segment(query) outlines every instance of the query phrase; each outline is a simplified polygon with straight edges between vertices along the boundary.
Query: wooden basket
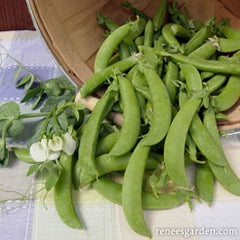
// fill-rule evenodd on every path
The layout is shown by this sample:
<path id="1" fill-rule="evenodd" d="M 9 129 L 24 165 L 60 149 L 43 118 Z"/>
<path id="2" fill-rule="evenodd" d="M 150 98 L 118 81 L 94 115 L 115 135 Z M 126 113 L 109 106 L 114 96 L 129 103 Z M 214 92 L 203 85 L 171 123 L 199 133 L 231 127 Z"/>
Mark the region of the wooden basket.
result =
<path id="1" fill-rule="evenodd" d="M 122 0 L 32 0 L 27 1 L 35 26 L 40 32 L 48 47 L 56 60 L 67 76 L 80 86 L 93 74 L 93 66 L 96 53 L 104 38 L 102 28 L 98 26 L 96 19 L 96 13 L 98 12 L 105 16 L 111 17 L 113 21 L 122 24 L 129 15 L 129 11 L 119 6 Z M 228 0 L 178 0 L 180 7 L 184 2 L 189 10 L 189 14 L 193 19 L 203 22 L 215 15 L 218 20 L 229 18 L 232 27 L 240 30 L 240 1 L 236 0 L 226 1 Z M 154 16 L 162 0 L 139 0 L 137 7 L 150 16 Z M 230 128 L 240 127 L 240 108 L 235 107 L 230 113 Z M 132 3 L 137 1 L 131 0 Z"/>

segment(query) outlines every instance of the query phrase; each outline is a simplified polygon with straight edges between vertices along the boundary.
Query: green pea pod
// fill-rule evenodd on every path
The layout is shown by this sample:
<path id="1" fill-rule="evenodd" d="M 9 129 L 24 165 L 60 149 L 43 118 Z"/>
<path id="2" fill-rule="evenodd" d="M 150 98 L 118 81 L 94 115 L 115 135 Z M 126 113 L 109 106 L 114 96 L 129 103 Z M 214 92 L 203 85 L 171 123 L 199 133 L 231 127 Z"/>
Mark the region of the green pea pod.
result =
<path id="1" fill-rule="evenodd" d="M 95 59 L 94 70 L 95 73 L 99 72 L 107 67 L 109 63 L 109 61 L 112 55 L 117 47 L 124 38 L 124 37 L 128 35 L 131 30 L 131 24 L 129 23 L 127 24 L 125 24 L 119 27 L 108 36 L 102 44 L 99 49 Z"/>
<path id="2" fill-rule="evenodd" d="M 172 104 L 174 104 L 176 98 L 177 92 L 177 87 L 174 81 L 178 80 L 179 76 L 179 70 L 176 64 L 175 64 L 171 61 L 169 61 L 167 67 L 166 73 L 163 79 L 164 82 L 167 90 L 169 94 Z"/>
<path id="3" fill-rule="evenodd" d="M 141 140 L 136 147 L 129 161 L 129 163 L 125 171 L 123 180 L 122 191 L 122 202 L 124 214 L 131 228 L 137 233 L 141 235 L 151 237 L 151 234 L 146 223 L 143 215 L 142 196 L 142 186 L 144 171 L 146 163 L 150 149 L 149 147 L 143 146 Z"/>
<path id="4" fill-rule="evenodd" d="M 197 58 L 193 58 L 179 54 L 172 54 L 165 52 L 161 52 L 162 56 L 169 56 L 171 60 L 177 63 L 189 63 L 193 65 L 198 69 L 203 71 L 207 71 L 217 73 L 232 74 L 236 75 L 240 75 L 240 71 L 239 64 L 226 62 L 219 61 L 213 60 L 208 60 Z"/>
<path id="5" fill-rule="evenodd" d="M 185 54 L 188 55 L 193 51 L 202 45 L 206 40 L 209 36 L 209 28 L 206 26 L 204 26 L 194 34 L 190 40 L 185 44 Z"/>
<path id="6" fill-rule="evenodd" d="M 81 138 L 80 143 L 78 155 L 78 160 L 75 165 L 74 169 L 74 173 L 75 185 L 77 187 L 85 183 L 81 179 L 83 175 L 98 176 L 98 173 L 95 162 L 96 149 L 97 141 L 101 124 L 111 110 L 115 102 L 115 98 L 116 94 L 114 91 L 107 91 L 103 96 L 98 102 L 94 108 L 90 116 L 85 124 Z"/>
<path id="7" fill-rule="evenodd" d="M 126 58 L 130 57 L 131 54 L 130 53 L 127 45 L 123 40 L 119 45 L 119 55 L 121 60 L 122 60 Z"/>
<path id="8" fill-rule="evenodd" d="M 181 205 L 181 204 L 185 202 L 185 199 L 176 195 L 172 194 L 159 194 L 157 199 L 151 192 L 143 192 L 142 197 L 142 201 L 143 209 L 150 210 L 164 210 L 174 208 Z M 107 199 L 111 201 L 116 204 L 122 205 L 122 186 L 104 177 L 102 177 L 97 181 L 93 182 L 93 186 L 95 190 Z"/>
<path id="9" fill-rule="evenodd" d="M 167 90 L 164 84 L 157 73 L 153 69 L 149 68 L 145 68 L 144 71 L 147 83 L 148 83 L 151 95 L 151 100 L 153 108 L 153 116 L 149 132 L 144 136 L 143 143 L 144 145 L 149 146 L 154 145 L 160 142 L 166 135 L 170 126 L 172 118 L 172 110 L 170 98 Z"/>
<path id="10" fill-rule="evenodd" d="M 240 46 L 239 39 L 228 39 L 220 38 L 218 39 L 219 47 L 219 52 L 227 53 L 232 52 L 234 52 L 240 50 Z"/>
<path id="11" fill-rule="evenodd" d="M 27 163 L 33 164 L 36 163 L 32 158 L 30 154 L 28 149 L 13 148 L 13 151 L 17 159 Z"/>
<path id="12" fill-rule="evenodd" d="M 194 93 L 196 93 L 202 90 L 202 80 L 200 75 L 197 69 L 193 65 L 186 63 L 182 63 L 184 64 L 180 64 L 180 68 L 183 74 L 186 81 L 187 90 L 189 93 L 194 95 Z"/>
<path id="13" fill-rule="evenodd" d="M 158 31 L 162 26 L 166 15 L 167 10 L 168 2 L 167 0 L 162 0 L 160 5 L 153 19 L 154 31 Z"/>
<path id="14" fill-rule="evenodd" d="M 127 78 L 120 76 L 118 77 L 119 83 L 120 93 L 120 97 L 123 108 L 123 122 L 119 137 L 118 139 L 111 150 L 109 154 L 112 156 L 118 156 L 124 154 L 128 152 L 133 148 L 136 143 L 137 142 L 140 131 L 140 123 L 141 125 L 140 119 L 141 121 L 140 111 L 136 94 L 133 87 L 131 83 Z"/>
<path id="15" fill-rule="evenodd" d="M 225 157 L 225 165 L 224 167 L 218 166 L 210 162 L 209 161 L 209 166 L 218 182 L 228 191 L 238 196 L 240 196 L 240 180 L 237 176 L 233 170 Z M 224 154 L 219 136 L 215 114 L 212 108 L 209 108 L 206 112 L 205 110 L 204 119 L 204 125 L 215 142 L 219 147 L 220 151 Z"/>
<path id="16" fill-rule="evenodd" d="M 240 39 L 240 31 L 237 30 L 228 26 L 222 26 L 220 27 L 219 28 L 220 32 L 226 37 L 230 39 Z"/>
<path id="17" fill-rule="evenodd" d="M 190 128 L 190 133 L 192 137 L 198 148 L 202 154 L 209 161 L 207 162 L 211 162 L 216 165 L 221 166 L 226 166 L 225 156 L 213 139 L 203 124 L 201 120 L 197 114 L 193 118 Z"/>
<path id="18" fill-rule="evenodd" d="M 122 60 L 116 63 L 111 65 L 99 72 L 95 74 L 86 81 L 82 86 L 80 90 L 81 95 L 83 98 L 93 93 L 97 88 L 101 86 L 101 84 L 105 82 L 106 80 L 111 78 L 114 74 L 115 73 L 122 73 L 136 64 L 136 63 L 140 57 L 141 56 L 136 54 Z"/>
<path id="19" fill-rule="evenodd" d="M 208 59 L 216 52 L 217 48 L 212 42 L 207 42 L 205 43 L 190 53 L 188 56 L 194 58 Z"/>
<path id="20" fill-rule="evenodd" d="M 173 24 L 169 23 L 165 25 L 164 25 L 162 30 L 162 34 L 165 40 L 170 47 L 176 51 L 179 51 L 180 49 L 180 44 L 178 40 L 173 33 L 171 28 Z"/>
<path id="21" fill-rule="evenodd" d="M 231 76 L 230 76 L 228 81 L 222 92 L 217 96 L 212 99 L 212 105 L 217 111 L 222 112 L 220 111 L 225 111 L 229 109 L 236 103 L 240 96 L 240 75 L 233 75 Z"/>
<path id="22" fill-rule="evenodd" d="M 54 201 L 56 210 L 59 216 L 64 223 L 68 226 L 72 228 L 80 229 L 83 227 L 82 226 L 75 211 L 72 200 L 72 156 L 69 156 L 63 152 L 62 152 L 59 160 L 59 164 L 63 167 L 62 168 L 61 174 L 55 186 L 54 187 Z"/>
<path id="23" fill-rule="evenodd" d="M 144 34 L 144 46 L 146 46 L 151 47 L 153 43 L 153 24 L 151 20 L 147 20 L 149 21 L 147 22 Z"/>
<path id="24" fill-rule="evenodd" d="M 178 24 L 172 24 L 171 27 L 171 29 L 173 33 L 176 37 L 179 37 L 183 39 L 187 39 L 187 40 L 191 38 L 192 36 L 191 32 L 187 29 Z"/>
<path id="25" fill-rule="evenodd" d="M 126 153 L 126 154 L 119 156 L 112 156 L 112 157 L 108 154 L 104 154 L 96 158 L 96 166 L 98 170 L 98 176 L 102 176 L 109 173 L 119 171 L 124 171 L 126 168 L 129 162 L 131 155 L 131 153 Z M 146 169 L 151 170 L 155 169 L 158 167 L 159 163 L 153 158 L 149 156 L 146 163 Z M 91 182 L 95 180 L 97 176 L 82 175 L 82 181 L 86 184 Z"/>
<path id="26" fill-rule="evenodd" d="M 211 170 L 207 164 L 202 165 L 198 164 L 196 168 L 195 177 L 195 187 L 201 199 L 202 199 L 207 203 L 210 205 L 212 204 L 214 195 L 214 176 Z"/>
<path id="27" fill-rule="evenodd" d="M 141 17 L 140 17 L 136 26 L 136 27 L 133 28 L 129 34 L 129 37 L 133 40 L 134 40 L 141 35 L 144 31 L 146 26 L 147 20 Z"/>
<path id="28" fill-rule="evenodd" d="M 203 81 L 206 79 L 208 79 L 214 76 L 214 73 L 206 71 L 202 71 L 200 74 Z"/>
<path id="29" fill-rule="evenodd" d="M 118 138 L 119 133 L 117 131 L 113 131 L 115 132 L 111 133 L 105 137 L 98 141 L 96 149 L 96 156 L 97 156 L 107 153 L 111 150 Z"/>
<path id="30" fill-rule="evenodd" d="M 190 187 L 189 181 L 185 169 L 185 163 L 184 165 L 185 160 L 184 158 L 185 146 L 187 135 L 191 122 L 201 103 L 201 100 L 197 98 L 192 98 L 186 102 L 178 112 L 172 122 L 165 140 L 164 151 L 164 156 L 166 169 L 169 176 L 177 185 L 185 187 Z"/>

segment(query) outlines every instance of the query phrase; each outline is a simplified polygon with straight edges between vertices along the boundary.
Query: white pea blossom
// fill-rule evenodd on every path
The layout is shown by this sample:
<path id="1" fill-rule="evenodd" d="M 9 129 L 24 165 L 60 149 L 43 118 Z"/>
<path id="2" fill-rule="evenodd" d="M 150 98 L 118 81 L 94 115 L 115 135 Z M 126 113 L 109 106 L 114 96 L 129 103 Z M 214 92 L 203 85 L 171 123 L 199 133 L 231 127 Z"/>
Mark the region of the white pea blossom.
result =
<path id="1" fill-rule="evenodd" d="M 66 133 L 63 136 L 62 134 L 63 146 L 62 150 L 68 155 L 73 155 L 74 152 L 76 148 L 76 142 L 71 135 L 72 134 Z"/>
<path id="2" fill-rule="evenodd" d="M 45 137 L 42 138 L 41 141 L 35 143 L 31 145 L 30 150 L 30 154 L 33 160 L 37 162 L 43 162 L 47 160 L 54 160 L 58 159 L 61 153 L 61 151 L 63 151 L 68 155 L 73 155 L 74 152 L 76 148 L 76 141 L 75 141 L 70 133 L 66 133 L 61 136 L 56 136 L 54 135 L 52 139 L 48 139 Z"/>

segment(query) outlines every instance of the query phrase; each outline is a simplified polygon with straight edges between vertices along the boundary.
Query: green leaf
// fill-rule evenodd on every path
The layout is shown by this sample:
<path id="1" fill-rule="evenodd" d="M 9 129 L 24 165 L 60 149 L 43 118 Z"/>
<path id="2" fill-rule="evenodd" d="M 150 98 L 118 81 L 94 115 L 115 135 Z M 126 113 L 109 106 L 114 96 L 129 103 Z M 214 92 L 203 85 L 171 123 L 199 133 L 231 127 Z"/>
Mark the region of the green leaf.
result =
<path id="1" fill-rule="evenodd" d="M 17 120 L 13 120 L 13 121 L 7 132 L 7 135 L 10 137 L 15 137 L 19 135 L 24 129 L 24 126 L 21 119 Z"/>
<path id="2" fill-rule="evenodd" d="M 16 88 L 18 88 L 24 85 L 30 81 L 31 77 L 29 74 L 28 76 L 26 76 L 20 80 L 16 86 Z"/>
<path id="3" fill-rule="evenodd" d="M 22 70 L 22 65 L 20 64 L 17 69 L 15 73 L 14 74 L 13 81 L 15 82 L 18 78 Z"/>
<path id="4" fill-rule="evenodd" d="M 58 122 L 61 128 L 65 131 L 67 131 L 68 126 L 69 124 L 68 119 L 66 113 L 62 112 L 64 113 L 62 113 L 59 115 L 58 116 Z"/>
<path id="5" fill-rule="evenodd" d="M 12 148 L 14 149 L 12 149 L 17 159 L 24 162 L 33 164 L 36 163 L 31 157 L 31 156 L 28 149 Z"/>
<path id="6" fill-rule="evenodd" d="M 61 174 L 61 172 L 59 169 L 58 173 L 52 172 L 49 173 L 46 180 L 45 185 L 46 190 L 49 191 L 55 186 Z"/>
<path id="7" fill-rule="evenodd" d="M 44 93 L 44 91 L 42 90 L 37 98 L 32 105 L 32 108 L 30 109 L 35 110 L 37 108 L 41 101 Z"/>
<path id="8" fill-rule="evenodd" d="M 29 89 L 30 91 L 30 89 L 32 86 L 34 82 L 34 75 L 31 75 L 30 78 L 30 80 L 26 83 L 24 87 L 24 91 L 27 92 Z"/>
<path id="9" fill-rule="evenodd" d="M 42 126 L 44 122 L 44 119 L 42 119 L 36 123 L 34 128 L 32 136 L 28 139 L 27 147 L 29 148 L 32 144 L 39 141 L 41 136 Z"/>
<path id="10" fill-rule="evenodd" d="M 61 89 L 56 81 L 48 81 L 48 82 L 44 84 L 45 93 L 49 96 L 59 96 L 61 93 Z"/>
<path id="11" fill-rule="evenodd" d="M 28 101 L 36 97 L 38 93 L 42 90 L 42 87 L 40 86 L 37 87 L 27 92 L 26 94 L 21 101 L 21 103 L 27 102 Z"/>
<path id="12" fill-rule="evenodd" d="M 41 164 L 42 163 L 36 163 L 32 165 L 31 165 L 28 170 L 26 176 L 29 176 L 33 174 L 38 171 L 38 169 Z"/>
<path id="13" fill-rule="evenodd" d="M 19 117 L 20 113 L 20 109 L 18 104 L 14 102 L 8 102 L 0 106 L 0 120 L 4 120 L 11 119 L 9 120 L 16 119 Z"/>

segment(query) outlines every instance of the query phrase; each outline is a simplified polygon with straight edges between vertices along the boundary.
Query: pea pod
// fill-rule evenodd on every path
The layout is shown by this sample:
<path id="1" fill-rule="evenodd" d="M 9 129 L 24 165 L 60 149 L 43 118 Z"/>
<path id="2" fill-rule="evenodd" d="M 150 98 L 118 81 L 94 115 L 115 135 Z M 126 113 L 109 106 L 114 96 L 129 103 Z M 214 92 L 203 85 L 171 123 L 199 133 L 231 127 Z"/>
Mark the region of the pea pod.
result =
<path id="1" fill-rule="evenodd" d="M 59 161 L 59 163 L 62 167 L 62 171 L 60 176 L 54 188 L 54 199 L 55 207 L 59 216 L 63 222 L 67 225 L 72 228 L 80 229 L 83 227 L 82 226 L 75 211 L 72 200 L 72 165 L 73 159 L 72 161 L 72 156 L 69 156 L 63 152 L 62 151 Z"/>
<path id="2" fill-rule="evenodd" d="M 111 110 L 115 102 L 115 98 L 116 94 L 114 91 L 107 91 L 103 96 L 98 102 L 94 108 L 90 116 L 87 121 L 82 134 L 79 148 L 78 159 L 75 166 L 74 171 L 75 186 L 78 187 L 85 182 L 81 181 L 84 175 L 94 176 L 98 176 L 98 171 L 96 167 L 95 160 L 96 148 L 98 136 L 101 124 Z"/>
<path id="3" fill-rule="evenodd" d="M 149 147 L 143 146 L 141 140 L 136 147 L 129 161 L 129 163 L 125 171 L 123 180 L 122 191 L 122 202 L 124 214 L 131 228 L 137 233 L 141 235 L 151 237 L 151 234 L 146 223 L 143 215 L 142 196 L 142 186 L 144 171 L 146 163 L 150 149 Z"/>
<path id="4" fill-rule="evenodd" d="M 162 34 L 165 40 L 169 45 L 170 47 L 176 51 L 179 51 L 180 49 L 180 44 L 178 40 L 173 33 L 171 28 L 172 24 L 170 23 L 165 25 L 164 26 L 162 30 Z"/>
<path id="5" fill-rule="evenodd" d="M 142 197 L 142 201 L 143 209 L 148 210 L 162 210 L 174 208 L 178 206 L 179 206 L 187 200 L 174 194 L 165 194 L 163 193 L 158 195 L 158 198 L 154 197 L 156 196 L 150 192 L 143 192 Z M 117 204 L 122 205 L 122 186 L 104 177 L 102 177 L 97 181 L 93 182 L 93 186 L 95 190 L 105 197 L 107 199 Z"/>
<path id="6" fill-rule="evenodd" d="M 162 56 L 169 56 L 171 60 L 177 63 L 188 63 L 193 65 L 200 70 L 205 71 L 207 71 L 217 73 L 232 74 L 236 75 L 240 75 L 240 71 L 239 64 L 226 62 L 219 61 L 213 60 L 208 60 L 197 58 L 193 58 L 179 54 L 172 54 L 164 52 L 161 52 Z"/>
<path id="7" fill-rule="evenodd" d="M 111 78 L 114 74 L 115 73 L 123 72 L 135 65 L 138 60 L 140 56 L 141 55 L 133 55 L 120 61 L 116 63 L 111 65 L 99 72 L 95 74 L 86 81 L 82 86 L 80 90 L 81 95 L 83 98 L 93 93 L 97 88 L 101 86 L 101 84 L 105 82 L 106 80 Z"/>
<path id="8" fill-rule="evenodd" d="M 166 0 L 162 0 L 162 1 L 153 19 L 154 31 L 158 31 L 162 26 L 164 21 L 167 10 L 168 1 Z"/>
<path id="9" fill-rule="evenodd" d="M 167 70 L 165 75 L 163 79 L 164 82 L 166 86 L 166 88 L 169 94 L 172 104 L 174 104 L 176 98 L 177 92 L 177 88 L 175 83 L 173 82 L 177 80 L 178 80 L 179 76 L 179 70 L 176 64 L 175 64 L 171 61 L 169 61 L 167 66 Z"/>
<path id="10" fill-rule="evenodd" d="M 131 153 L 126 153 L 126 154 L 119 156 L 111 156 L 108 154 L 104 154 L 96 158 L 96 166 L 98 170 L 98 176 L 102 176 L 106 174 L 118 171 L 124 171 L 126 168 L 128 164 L 131 157 Z M 149 156 L 146 163 L 146 169 L 151 170 L 151 169 L 155 169 L 158 167 L 159 163 L 154 158 Z M 95 176 L 83 175 L 82 181 L 86 184 L 87 184 L 95 180 L 97 176 Z"/>
<path id="11" fill-rule="evenodd" d="M 212 204 L 214 195 L 214 176 L 211 170 L 207 164 L 203 164 L 203 165 L 198 164 L 196 168 L 195 177 L 195 187 L 198 193 L 201 198 L 202 199 L 210 205 Z"/>
<path id="12" fill-rule="evenodd" d="M 190 53 L 188 56 L 194 58 L 208 59 L 216 52 L 217 48 L 212 42 L 207 42 L 205 43 Z"/>
<path id="13" fill-rule="evenodd" d="M 99 72 L 107 67 L 109 63 L 109 61 L 112 55 L 117 47 L 124 38 L 124 37 L 128 35 L 131 30 L 131 24 L 129 23 L 119 27 L 108 36 L 103 43 L 99 49 L 95 59 L 94 70 L 95 73 Z"/>
<path id="14" fill-rule="evenodd" d="M 190 40 L 186 43 L 185 48 L 185 54 L 188 55 L 193 51 L 202 45 L 209 36 L 209 28 L 206 26 L 204 26 L 194 34 Z"/>
<path id="15" fill-rule="evenodd" d="M 152 106 L 153 106 L 153 116 L 149 132 L 144 136 L 143 143 L 144 145 L 149 146 L 154 145 L 160 142 L 166 135 L 170 126 L 172 117 L 172 110 L 170 98 L 166 88 L 164 84 L 158 75 L 153 69 L 149 68 L 145 68 L 144 73 L 145 77 L 150 89 Z"/>
<path id="16" fill-rule="evenodd" d="M 220 166 L 218 166 L 210 162 L 209 161 L 209 166 L 215 177 L 220 184 L 228 191 L 238 196 L 240 196 L 240 180 L 237 176 L 233 170 L 225 157 L 225 165 L 224 167 Z M 215 114 L 212 108 L 210 108 L 205 112 L 204 117 L 204 125 L 215 142 L 220 148 L 219 148 L 222 153 L 223 154 L 224 154 L 222 148 L 216 121 Z"/>
<path id="17" fill-rule="evenodd" d="M 233 106 L 236 103 L 240 96 L 240 75 L 231 76 L 230 77 L 226 85 L 221 93 L 217 96 L 212 99 L 212 105 L 219 112 L 227 110 Z"/>
<path id="18" fill-rule="evenodd" d="M 220 32 L 226 37 L 230 39 L 240 39 L 240 31 L 237 30 L 228 26 L 222 26 L 220 27 L 219 28 Z"/>
<path id="19" fill-rule="evenodd" d="M 148 20 L 148 21 L 145 28 L 144 37 L 144 46 L 146 46 L 151 47 L 153 43 L 153 24 L 151 20 Z"/>
<path id="20" fill-rule="evenodd" d="M 232 52 L 238 51 L 240 48 L 240 46 L 239 39 L 228 39 L 220 38 L 218 39 L 219 47 L 219 52 L 227 53 Z"/>
<path id="21" fill-rule="evenodd" d="M 171 29 L 173 33 L 176 37 L 179 37 L 183 39 L 187 39 L 187 40 L 191 38 L 192 36 L 191 32 L 187 29 L 178 24 L 172 24 L 171 27 Z"/>
<path id="22" fill-rule="evenodd" d="M 166 169 L 169 176 L 177 185 L 185 187 L 189 187 L 190 186 L 188 178 L 185 169 L 184 158 L 185 144 L 187 135 L 191 122 L 201 103 L 201 100 L 197 98 L 192 98 L 186 102 L 178 112 L 172 122 L 165 140 L 164 151 L 164 156 Z"/>
<path id="23" fill-rule="evenodd" d="M 120 96 L 123 108 L 123 122 L 119 137 L 118 139 L 111 150 L 109 154 L 112 156 L 118 156 L 124 154 L 128 152 L 133 148 L 136 143 L 138 139 L 138 136 L 140 132 L 140 119 L 141 121 L 140 111 L 135 91 L 131 83 L 127 78 L 120 76 L 118 78 L 119 82 L 120 92 Z M 125 140 L 128 139 L 128 141 Z"/>
<path id="24" fill-rule="evenodd" d="M 13 148 L 13 151 L 17 159 L 18 159 L 24 162 L 33 164 L 36 163 L 32 158 L 30 154 L 28 149 Z"/>

